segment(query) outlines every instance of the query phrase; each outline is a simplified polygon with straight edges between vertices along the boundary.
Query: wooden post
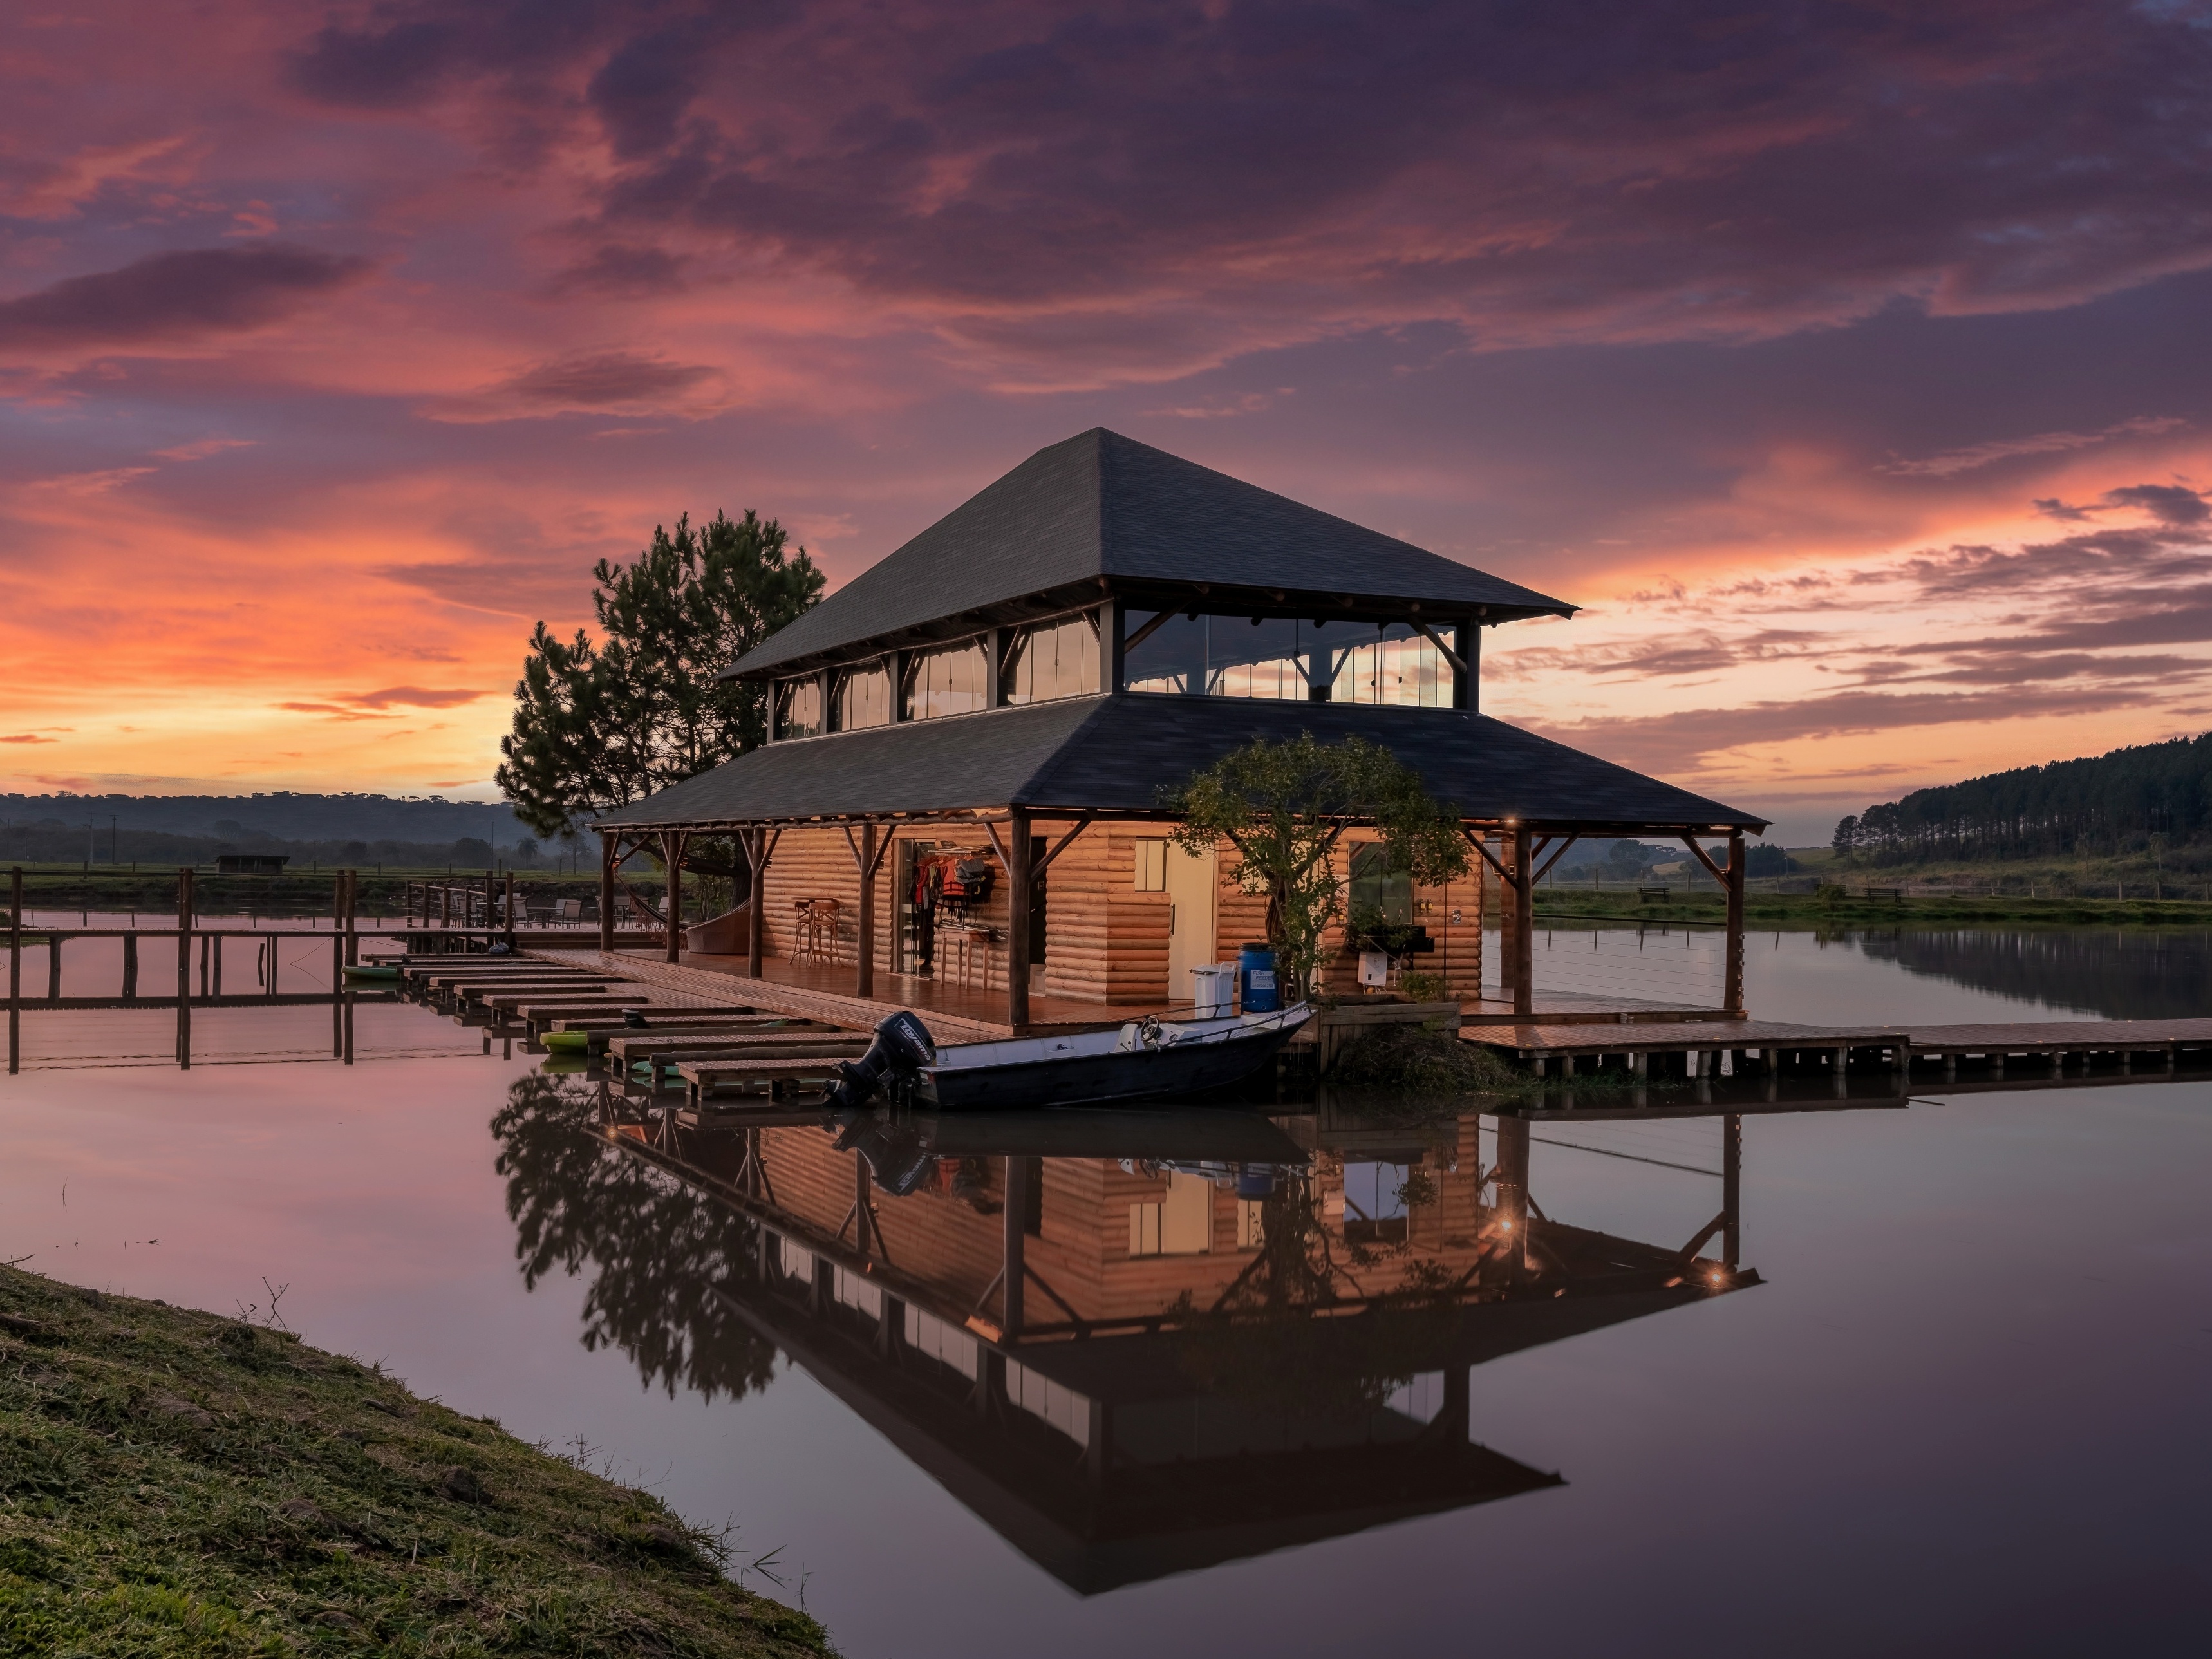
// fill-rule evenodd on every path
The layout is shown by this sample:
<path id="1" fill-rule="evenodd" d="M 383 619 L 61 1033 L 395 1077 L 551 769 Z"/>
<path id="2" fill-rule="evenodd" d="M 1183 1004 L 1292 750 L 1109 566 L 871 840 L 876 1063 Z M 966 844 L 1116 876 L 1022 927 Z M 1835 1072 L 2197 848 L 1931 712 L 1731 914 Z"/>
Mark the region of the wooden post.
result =
<path id="1" fill-rule="evenodd" d="M 857 908 L 855 995 L 864 998 L 872 997 L 875 935 L 875 873 L 878 842 L 878 827 L 872 822 L 863 823 L 854 854 L 860 884 Z"/>
<path id="2" fill-rule="evenodd" d="M 514 949 L 516 942 L 517 924 L 516 914 L 518 896 L 516 874 L 510 869 L 506 874 L 504 891 L 506 941 L 511 951 Z"/>
<path id="3" fill-rule="evenodd" d="M 764 908 L 767 831 L 761 827 L 751 831 L 749 850 L 750 874 L 748 932 L 748 975 L 759 979 L 763 975 L 765 939 Z"/>
<path id="4" fill-rule="evenodd" d="M 1739 1266 L 1740 1254 L 1742 1121 L 1740 1115 L 1729 1114 L 1723 1116 L 1723 1205 L 1722 1261 L 1732 1274 Z"/>
<path id="5" fill-rule="evenodd" d="M 61 998 L 61 938 L 58 932 L 49 932 L 47 938 L 49 962 L 47 999 L 57 1002 Z"/>
<path id="6" fill-rule="evenodd" d="M 346 943 L 344 961 L 347 966 L 357 965 L 359 961 L 358 943 L 358 871 L 348 870 L 345 895 L 345 915 Z"/>
<path id="7" fill-rule="evenodd" d="M 138 938 L 134 929 L 123 936 L 123 974 L 122 995 L 126 1000 L 135 1000 L 138 994 Z"/>
<path id="8" fill-rule="evenodd" d="M 1746 1018 L 1744 921 L 1746 887 L 1746 845 L 1742 830 L 1731 830 L 1729 839 L 1729 860 L 1726 871 L 1726 956 L 1724 1006 L 1732 1018 Z"/>
<path id="9" fill-rule="evenodd" d="M 180 1068 L 189 1069 L 191 1063 L 191 1006 L 189 976 L 191 933 L 195 921 L 195 872 L 189 866 L 179 870 L 177 975 L 177 1030 L 178 1060 Z"/>
<path id="10" fill-rule="evenodd" d="M 1025 1218 L 1027 1214 L 1030 1160 L 1026 1157 L 1009 1155 L 1004 1158 L 1003 1267 L 1003 1334 L 1009 1341 L 1018 1337 L 1024 1322 L 1024 1295 L 1025 1275 Z M 1025 838 L 1026 821 L 1020 826 Z"/>
<path id="11" fill-rule="evenodd" d="M 602 953 L 611 953 L 615 947 L 614 901 L 615 892 L 616 836 L 611 832 L 601 831 L 602 844 L 599 876 L 599 947 Z"/>
<path id="12" fill-rule="evenodd" d="M 1032 852 L 1030 814 L 1017 809 L 1009 812 L 1007 858 L 1008 873 L 1007 1007 L 1009 1023 L 1018 1031 L 1030 1022 L 1030 918 Z"/>
<path id="13" fill-rule="evenodd" d="M 1510 900 L 1513 930 L 1510 959 L 1513 970 L 1514 1011 L 1516 1019 L 1533 1018 L 1533 865 L 1530 830 L 1525 826 L 1516 826 L 1513 830 L 1511 870 L 1513 879 Z"/>
<path id="14" fill-rule="evenodd" d="M 665 865 L 666 882 L 665 912 L 665 962 L 678 963 L 681 957 L 683 890 L 682 884 L 682 864 L 689 836 L 681 831 L 664 831 L 659 837 Z"/>
<path id="15" fill-rule="evenodd" d="M 23 891 L 23 872 L 21 866 L 11 866 L 10 886 L 9 994 L 9 1073 L 15 1075 L 20 1071 L 20 1024 L 21 994 L 21 942 Z"/>

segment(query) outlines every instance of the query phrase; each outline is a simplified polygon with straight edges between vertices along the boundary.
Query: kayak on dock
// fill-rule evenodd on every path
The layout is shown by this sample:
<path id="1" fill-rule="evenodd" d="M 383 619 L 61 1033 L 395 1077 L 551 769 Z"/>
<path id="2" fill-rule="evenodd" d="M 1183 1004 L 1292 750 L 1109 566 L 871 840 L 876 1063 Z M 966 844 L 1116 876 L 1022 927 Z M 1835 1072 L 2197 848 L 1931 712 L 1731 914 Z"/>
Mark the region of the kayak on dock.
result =
<path id="1" fill-rule="evenodd" d="M 343 976 L 349 981 L 383 982 L 397 982 L 401 977 L 401 969 L 397 966 L 386 964 L 355 964 L 343 968 Z"/>
<path id="2" fill-rule="evenodd" d="M 874 1043 L 860 1060 L 841 1062 L 841 1078 L 826 1103 L 834 1109 L 861 1106 L 881 1090 L 898 1103 L 956 1113 L 1182 1097 L 1240 1081 L 1268 1062 L 1311 1017 L 1311 1008 L 1302 1003 L 1279 1011 L 1177 1021 L 1147 1017 L 1112 1030 L 938 1047 L 918 1017 L 902 1009 L 878 1023 Z"/>

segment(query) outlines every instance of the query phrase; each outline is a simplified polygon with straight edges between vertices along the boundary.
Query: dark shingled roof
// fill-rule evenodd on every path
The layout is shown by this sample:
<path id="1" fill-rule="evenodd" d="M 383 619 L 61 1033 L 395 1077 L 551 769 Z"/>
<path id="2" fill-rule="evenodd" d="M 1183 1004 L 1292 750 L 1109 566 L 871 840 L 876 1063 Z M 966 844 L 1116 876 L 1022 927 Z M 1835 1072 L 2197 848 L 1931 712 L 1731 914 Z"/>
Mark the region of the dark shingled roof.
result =
<path id="1" fill-rule="evenodd" d="M 1422 775 L 1431 793 L 1468 818 L 1614 828 L 1698 826 L 1764 829 L 1767 821 L 1489 718 L 1463 712 L 1122 693 L 1072 699 L 770 744 L 598 820 L 599 828 L 689 827 L 758 821 L 1017 806 L 1053 811 L 1144 812 L 1158 809 L 1158 792 L 1257 737 L 1281 742 L 1307 730 L 1326 742 L 1354 733 L 1387 747 Z"/>
<path id="2" fill-rule="evenodd" d="M 1100 578 L 1124 589 L 1161 584 L 1328 597 L 1345 593 L 1462 614 L 1486 606 L 1492 621 L 1544 614 L 1571 615 L 1576 607 L 1115 434 L 1098 428 L 1040 451 L 748 653 L 726 673 L 744 677 L 997 605 L 1068 589 L 1068 602 L 1098 594 Z"/>

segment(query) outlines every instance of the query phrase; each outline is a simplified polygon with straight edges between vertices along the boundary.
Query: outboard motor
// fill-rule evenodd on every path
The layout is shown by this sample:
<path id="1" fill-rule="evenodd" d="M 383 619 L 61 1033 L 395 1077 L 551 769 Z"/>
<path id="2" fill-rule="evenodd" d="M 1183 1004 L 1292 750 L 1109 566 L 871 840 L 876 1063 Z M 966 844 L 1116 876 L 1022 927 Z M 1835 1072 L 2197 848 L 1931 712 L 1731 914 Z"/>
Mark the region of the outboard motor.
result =
<path id="1" fill-rule="evenodd" d="M 624 1030 L 640 1030 L 649 1029 L 648 1022 L 641 1010 L 635 1008 L 626 1008 L 622 1011 Z"/>
<path id="2" fill-rule="evenodd" d="M 842 1060 L 839 1066 L 840 1081 L 831 1088 L 823 1103 L 832 1112 L 857 1108 L 873 1097 L 887 1073 L 911 1073 L 936 1060 L 936 1046 L 921 1019 L 909 1011 L 899 1010 L 884 1018 L 874 1029 L 874 1038 L 867 1052 L 858 1060 Z"/>

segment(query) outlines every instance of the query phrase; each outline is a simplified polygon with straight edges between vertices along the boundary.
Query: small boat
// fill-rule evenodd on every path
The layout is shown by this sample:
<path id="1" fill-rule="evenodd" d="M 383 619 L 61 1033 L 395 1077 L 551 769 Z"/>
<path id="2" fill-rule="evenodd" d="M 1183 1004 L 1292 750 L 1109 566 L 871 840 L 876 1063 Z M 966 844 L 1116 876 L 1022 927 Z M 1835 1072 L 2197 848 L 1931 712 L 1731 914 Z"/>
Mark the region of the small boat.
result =
<path id="1" fill-rule="evenodd" d="M 401 969 L 394 964 L 355 964 L 343 967 L 343 976 L 347 980 L 358 981 L 397 982 L 401 977 Z"/>
<path id="2" fill-rule="evenodd" d="M 834 1109 L 859 1107 L 882 1087 L 897 1102 L 945 1112 L 983 1111 L 1182 1097 L 1240 1081 L 1266 1065 L 1311 1017 L 1311 1008 L 1303 1002 L 1281 1011 L 1168 1022 L 1149 1016 L 1115 1030 L 937 1047 L 919 1018 L 903 1009 L 878 1024 L 875 1041 L 861 1060 L 841 1063 L 842 1078 L 827 1103 Z"/>
<path id="3" fill-rule="evenodd" d="M 590 1046 L 590 1033 L 586 1031 L 562 1030 L 545 1032 L 539 1040 L 542 1047 L 551 1052 L 587 1053 Z"/>

